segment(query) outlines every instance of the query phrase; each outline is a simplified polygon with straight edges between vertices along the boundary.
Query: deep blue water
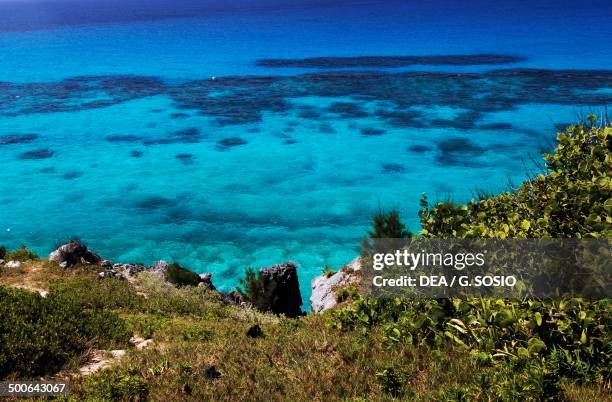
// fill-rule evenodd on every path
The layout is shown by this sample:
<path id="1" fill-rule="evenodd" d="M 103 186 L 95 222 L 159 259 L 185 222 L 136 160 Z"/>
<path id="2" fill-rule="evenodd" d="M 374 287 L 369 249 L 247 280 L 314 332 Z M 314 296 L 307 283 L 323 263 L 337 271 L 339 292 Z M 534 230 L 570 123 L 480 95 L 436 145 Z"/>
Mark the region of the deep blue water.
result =
<path id="1" fill-rule="evenodd" d="M 213 282 L 224 289 L 232 288 L 246 266 L 258 267 L 289 260 L 299 262 L 304 301 L 309 296 L 309 281 L 327 265 L 336 268 L 352 259 L 373 215 L 380 207 L 398 207 L 411 229 L 418 232 L 418 200 L 424 191 L 433 199 L 468 200 L 477 187 L 493 193 L 520 182 L 537 167 L 530 157 L 549 147 L 557 125 L 574 121 L 582 114 L 601 111 L 612 101 L 612 5 L 607 1 L 472 1 L 364 1 L 252 2 L 247 7 L 237 1 L 177 2 L 30 2 L 0 0 L 0 243 L 15 247 L 23 243 L 46 255 L 59 240 L 78 235 L 103 256 L 116 261 L 151 262 L 157 259 L 176 259 L 199 272 L 214 271 Z"/>

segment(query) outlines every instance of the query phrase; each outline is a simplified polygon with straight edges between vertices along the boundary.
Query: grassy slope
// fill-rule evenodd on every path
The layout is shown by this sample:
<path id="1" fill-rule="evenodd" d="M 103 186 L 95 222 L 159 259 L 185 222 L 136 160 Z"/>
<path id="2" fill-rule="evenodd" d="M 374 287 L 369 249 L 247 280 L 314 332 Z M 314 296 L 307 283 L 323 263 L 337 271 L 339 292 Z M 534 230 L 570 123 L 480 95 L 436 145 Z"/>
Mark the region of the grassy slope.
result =
<path id="1" fill-rule="evenodd" d="M 30 261 L 19 272 L 4 270 L 0 276 L 0 284 L 12 286 L 23 285 L 58 292 L 70 293 L 72 298 L 88 306 L 104 306 L 117 312 L 125 319 L 134 333 L 154 340 L 154 344 L 144 350 L 130 349 L 127 356 L 111 367 L 86 378 L 71 377 L 72 400 L 134 399 L 138 395 L 157 400 L 393 400 L 392 395 L 385 391 L 381 375 L 387 367 L 401 368 L 402 375 L 408 378 L 410 393 L 417 400 L 436 400 L 441 390 L 472 384 L 484 368 L 474 362 L 468 353 L 458 348 L 449 347 L 437 352 L 421 347 L 407 345 L 388 347 L 381 328 L 375 328 L 365 335 L 359 330 L 341 331 L 330 326 L 330 314 L 296 319 L 287 319 L 220 304 L 214 293 L 198 288 L 176 288 L 153 276 L 142 273 L 135 284 L 110 280 L 100 281 L 95 278 L 96 266 L 66 271 L 41 261 Z M 571 400 L 603 400 L 610 396 L 603 388 L 595 386 L 568 385 L 566 395 Z M 252 324 L 259 324 L 266 336 L 255 339 L 246 336 L 246 332 Z M 205 379 L 205 368 L 212 363 L 223 375 L 218 380 Z"/>

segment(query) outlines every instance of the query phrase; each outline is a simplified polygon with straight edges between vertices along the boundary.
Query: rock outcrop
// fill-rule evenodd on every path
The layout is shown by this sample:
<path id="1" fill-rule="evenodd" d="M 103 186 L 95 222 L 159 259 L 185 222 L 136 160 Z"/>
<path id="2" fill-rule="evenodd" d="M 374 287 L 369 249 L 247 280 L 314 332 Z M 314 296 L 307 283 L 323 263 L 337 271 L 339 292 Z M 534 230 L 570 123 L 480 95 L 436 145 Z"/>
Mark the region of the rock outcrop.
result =
<path id="1" fill-rule="evenodd" d="M 199 286 L 208 288 L 210 290 L 216 290 L 216 287 L 213 285 L 212 280 L 212 273 L 204 273 L 199 275 L 200 277 L 200 283 L 197 285 Z"/>
<path id="2" fill-rule="evenodd" d="M 226 304 L 238 306 L 243 306 L 248 305 L 248 304 L 242 294 L 236 291 L 233 291 L 229 292 L 222 292 L 220 293 L 221 297 L 221 301 Z"/>
<path id="3" fill-rule="evenodd" d="M 12 260 L 7 262 L 6 261 L 5 265 L 7 268 L 16 269 L 21 267 L 21 263 L 20 261 Z"/>
<path id="4" fill-rule="evenodd" d="M 273 294 L 270 307 L 271 311 L 276 314 L 283 314 L 289 317 L 296 317 L 304 314 L 301 309 L 302 300 L 297 273 L 297 266 L 291 262 L 275 265 L 269 268 L 262 268 L 259 272 L 265 289 L 272 289 Z"/>
<path id="5" fill-rule="evenodd" d="M 338 303 L 336 295 L 339 290 L 352 284 L 358 282 L 358 277 L 354 274 L 361 269 L 360 259 L 356 258 L 350 263 L 334 274 L 328 276 L 324 275 L 318 276 L 313 279 L 311 283 L 312 291 L 310 301 L 311 311 L 314 313 L 320 313 L 337 305 Z"/>
<path id="6" fill-rule="evenodd" d="M 61 267 L 65 268 L 73 266 L 79 263 L 96 264 L 101 263 L 102 258 L 89 250 L 86 245 L 79 241 L 71 241 L 59 247 L 49 255 L 49 260 L 59 262 Z"/>

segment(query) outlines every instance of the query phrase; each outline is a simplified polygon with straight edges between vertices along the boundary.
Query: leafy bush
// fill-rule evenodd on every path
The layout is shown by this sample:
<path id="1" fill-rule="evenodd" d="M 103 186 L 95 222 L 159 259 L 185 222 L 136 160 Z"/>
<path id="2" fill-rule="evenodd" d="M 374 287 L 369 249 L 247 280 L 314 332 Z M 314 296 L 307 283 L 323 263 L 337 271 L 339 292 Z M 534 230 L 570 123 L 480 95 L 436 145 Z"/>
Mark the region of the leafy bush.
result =
<path id="1" fill-rule="evenodd" d="M 327 278 L 331 277 L 332 276 L 337 272 L 335 271 L 326 265 L 323 270 L 323 275 Z"/>
<path id="2" fill-rule="evenodd" d="M 121 373 L 109 370 L 103 370 L 98 375 L 88 378 L 85 382 L 84 387 L 92 400 L 111 401 L 144 401 L 148 400 L 149 392 L 149 384 L 144 378 L 139 375 L 130 373 Z"/>
<path id="3" fill-rule="evenodd" d="M 56 298 L 51 293 L 47 298 L 23 290 L 0 287 L 0 378 L 12 377 L 29 378 L 39 375 L 51 374 L 59 370 L 71 361 L 84 353 L 88 348 L 97 347 L 103 348 L 126 344 L 131 335 L 124 322 L 113 312 L 101 310 L 86 310 L 77 304 Z"/>
<path id="4" fill-rule="evenodd" d="M 612 238 L 612 179 L 609 172 L 612 171 L 611 145 L 609 141 L 612 129 L 581 124 L 571 126 L 557 136 L 558 144 L 553 154 L 544 155 L 548 172 L 524 183 L 515 192 L 503 194 L 478 201 L 473 200 L 466 205 L 457 205 L 450 202 L 439 203 L 430 207 L 426 195 L 422 197 L 420 214 L 423 237 L 477 237 L 490 238 L 595 237 Z"/>
<path id="5" fill-rule="evenodd" d="M 384 391 L 394 397 L 400 397 L 404 381 L 403 376 L 396 372 L 394 368 L 385 368 L 385 369 L 376 373 L 376 376 L 379 383 L 383 388 Z"/>
<path id="6" fill-rule="evenodd" d="M 443 402 L 469 402 L 475 400 L 476 395 L 467 387 L 453 385 L 442 389 L 439 393 L 438 397 L 438 401 Z"/>
<path id="7" fill-rule="evenodd" d="M 210 290 L 205 287 L 195 287 L 191 286 L 181 287 L 177 287 L 165 281 L 161 276 L 154 274 L 145 272 L 138 275 L 139 287 L 147 296 L 146 300 L 142 300 L 142 306 L 140 311 L 161 316 L 178 315 L 192 315 L 202 317 L 213 317 L 224 316 L 227 312 L 227 307 L 219 304 L 220 298 L 219 294 Z"/>
<path id="8" fill-rule="evenodd" d="M 40 259 L 37 255 L 26 247 L 23 244 L 20 248 L 12 252 L 4 247 L 0 247 L 0 259 L 20 261 L 21 262 L 25 262 Z"/>
<path id="9" fill-rule="evenodd" d="M 523 362 L 536 365 L 542 376 L 542 380 L 554 385 L 562 378 L 577 381 L 605 383 L 610 381 L 612 374 L 608 363 L 612 358 L 611 340 L 608 333 L 612 320 L 609 314 L 610 299 L 590 302 L 581 299 L 538 301 L 534 300 L 472 299 L 411 300 L 402 298 L 377 300 L 362 298 L 349 307 L 335 313 L 334 324 L 339 328 L 347 330 L 361 328 L 367 331 L 376 327 L 381 328 L 390 347 L 407 344 L 442 350 L 449 347 L 462 349 L 471 354 L 479 364 L 492 365 L 517 364 Z M 549 384 L 548 390 L 555 389 Z"/>
<path id="10" fill-rule="evenodd" d="M 193 324 L 181 329 L 181 334 L 180 336 L 183 341 L 195 341 L 199 342 L 208 341 L 213 337 L 214 333 L 208 329 L 205 325 L 201 324 Z"/>
<path id="11" fill-rule="evenodd" d="M 358 291 L 356 287 L 354 285 L 350 285 L 339 289 L 336 293 L 336 300 L 339 304 L 345 301 L 350 299 L 355 300 L 359 300 L 360 296 Z"/>
<path id="12" fill-rule="evenodd" d="M 410 239 L 412 235 L 401 221 L 399 211 L 394 209 L 388 212 L 381 210 L 373 217 L 372 228 L 368 233 L 368 238 L 364 238 L 361 243 L 361 256 L 367 256 L 377 252 L 383 252 L 387 250 L 378 248 L 385 247 L 394 248 L 393 241 L 381 242 L 377 242 L 378 239 Z"/>
<path id="13" fill-rule="evenodd" d="M 172 322 L 169 318 L 161 316 L 148 314 L 138 314 L 140 315 L 130 316 L 126 318 L 128 325 L 133 331 L 146 339 L 151 338 L 161 329 L 169 325 Z"/>
<path id="14" fill-rule="evenodd" d="M 245 277 L 239 281 L 242 288 L 238 288 L 238 292 L 244 296 L 246 300 L 250 302 L 257 309 L 264 312 L 271 311 L 277 300 L 276 283 L 272 281 L 265 282 L 260 274 L 256 272 L 253 268 L 249 267 L 245 272 Z"/>
<path id="15" fill-rule="evenodd" d="M 106 279 L 100 279 L 96 277 L 75 277 L 51 284 L 50 291 L 54 297 L 67 303 L 73 303 L 88 309 L 121 309 L 132 310 L 138 308 L 143 302 L 143 298 L 138 295 L 133 287 L 126 280 Z"/>
<path id="16" fill-rule="evenodd" d="M 181 266 L 177 263 L 174 263 L 167 266 L 165 276 L 166 280 L 178 286 L 197 286 L 200 281 L 199 275 Z"/>

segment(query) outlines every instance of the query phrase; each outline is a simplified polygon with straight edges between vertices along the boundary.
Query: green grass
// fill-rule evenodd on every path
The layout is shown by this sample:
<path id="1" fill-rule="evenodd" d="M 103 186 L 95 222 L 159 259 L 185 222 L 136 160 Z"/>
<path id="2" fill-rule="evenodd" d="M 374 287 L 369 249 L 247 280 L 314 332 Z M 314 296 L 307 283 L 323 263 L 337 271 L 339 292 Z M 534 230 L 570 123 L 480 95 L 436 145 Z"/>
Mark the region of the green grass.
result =
<path id="1" fill-rule="evenodd" d="M 416 400 L 420 401 L 473 399 L 480 395 L 497 396 L 491 400 L 540 400 L 552 366 L 537 364 L 539 357 L 529 361 L 508 358 L 498 361 L 480 356 L 448 339 L 436 346 L 426 342 L 408 342 L 404 339 L 392 340 L 394 309 L 384 308 L 388 315 L 371 321 L 369 325 L 338 325 L 342 316 L 358 311 L 359 301 L 349 305 L 340 312 L 329 312 L 319 316 L 290 319 L 221 304 L 216 293 L 199 287 L 175 287 L 156 275 L 142 273 L 134 283 L 112 279 L 98 280 L 83 270 L 79 275 L 56 277 L 50 286 L 51 298 L 81 311 L 104 311 L 119 318 L 130 333 L 154 340 L 147 349 L 137 350 L 120 342 L 91 340 L 88 345 L 107 348 L 120 347 L 129 349 L 127 355 L 111 367 L 90 376 L 71 379 L 71 399 L 76 400 L 248 400 L 252 401 L 321 400 Z M 555 391 L 569 400 L 580 400 L 581 395 L 590 395 L 599 400 L 609 397 L 609 383 L 596 376 L 583 383 L 562 376 L 553 383 Z M 76 353 L 53 369 L 76 369 L 83 356 Z M 266 336 L 253 339 L 245 334 L 255 323 L 261 327 Z M 205 373 L 211 364 L 223 375 L 217 379 L 207 379 Z M 46 339 L 28 345 L 57 345 Z M 44 300 L 23 290 L 17 292 L 37 300 Z M 93 331 L 104 333 L 109 326 L 101 325 Z M 420 311 L 415 307 L 402 306 L 401 311 Z M 514 334 L 504 339 L 524 339 Z M 582 306 L 591 315 L 591 306 Z"/>
<path id="2" fill-rule="evenodd" d="M 80 359 L 85 352 L 91 347 L 109 348 L 126 345 L 131 335 L 125 323 L 116 313 L 109 309 L 87 309 L 76 303 L 67 301 L 52 293 L 45 299 L 38 294 L 23 290 L 0 287 L 0 378 L 29 378 L 39 375 L 52 374 Z"/>

